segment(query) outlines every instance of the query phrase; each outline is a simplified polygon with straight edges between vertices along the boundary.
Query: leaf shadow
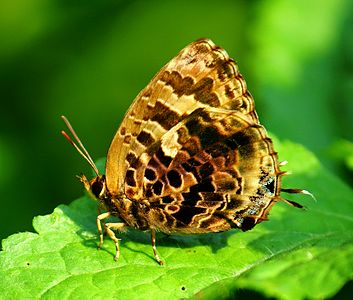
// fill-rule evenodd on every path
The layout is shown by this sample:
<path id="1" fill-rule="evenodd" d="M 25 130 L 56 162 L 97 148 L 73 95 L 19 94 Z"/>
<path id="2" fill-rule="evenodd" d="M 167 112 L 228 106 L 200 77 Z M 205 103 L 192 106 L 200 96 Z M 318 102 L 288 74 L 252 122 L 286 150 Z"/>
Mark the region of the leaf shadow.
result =
<path id="1" fill-rule="evenodd" d="M 230 231 L 217 233 L 195 234 L 190 235 L 172 234 L 166 234 L 159 231 L 156 235 L 156 242 L 157 246 L 170 247 L 177 247 L 182 249 L 186 249 L 193 248 L 197 246 L 209 246 L 214 254 L 219 250 L 227 246 L 228 246 L 228 238 L 236 232 L 234 229 Z M 131 228 L 130 228 L 126 235 L 129 241 L 132 241 L 136 243 L 151 244 L 150 231 L 144 232 Z"/>

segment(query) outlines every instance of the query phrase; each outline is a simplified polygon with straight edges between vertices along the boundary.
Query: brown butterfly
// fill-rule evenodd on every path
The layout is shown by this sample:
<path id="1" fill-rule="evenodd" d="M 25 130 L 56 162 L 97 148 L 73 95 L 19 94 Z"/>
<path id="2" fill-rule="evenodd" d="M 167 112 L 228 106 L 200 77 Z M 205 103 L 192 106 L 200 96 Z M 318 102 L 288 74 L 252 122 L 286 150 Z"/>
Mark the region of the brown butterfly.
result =
<path id="1" fill-rule="evenodd" d="M 265 220 L 272 206 L 280 200 L 297 207 L 302 208 L 300 204 L 280 197 L 281 192 L 311 194 L 303 189 L 281 189 L 281 177 L 286 173 L 280 171 L 280 164 L 272 142 L 263 126 L 259 122 L 254 106 L 254 101 L 247 89 L 246 84 L 235 63 L 222 48 L 218 47 L 209 39 L 201 39 L 189 45 L 159 71 L 146 88 L 141 91 L 128 110 L 109 148 L 106 165 L 106 175 L 101 175 L 90 156 L 65 117 L 63 118 L 77 144 L 64 132 L 63 134 L 89 163 L 98 176 L 89 181 L 84 176 L 80 177 L 81 182 L 99 201 L 105 212 L 98 215 L 97 224 L 100 237 L 99 249 L 103 243 L 103 234 L 101 222 L 111 216 L 118 216 L 121 222 L 104 224 L 105 230 L 116 246 L 115 260 L 120 256 L 119 241 L 113 230 L 122 231 L 127 226 L 151 231 L 152 245 L 155 258 L 159 264 L 163 263 L 157 252 L 155 244 L 155 231 L 161 231 L 165 233 L 194 234 L 225 231 L 236 227 L 244 231 L 252 229 L 255 225 Z"/>

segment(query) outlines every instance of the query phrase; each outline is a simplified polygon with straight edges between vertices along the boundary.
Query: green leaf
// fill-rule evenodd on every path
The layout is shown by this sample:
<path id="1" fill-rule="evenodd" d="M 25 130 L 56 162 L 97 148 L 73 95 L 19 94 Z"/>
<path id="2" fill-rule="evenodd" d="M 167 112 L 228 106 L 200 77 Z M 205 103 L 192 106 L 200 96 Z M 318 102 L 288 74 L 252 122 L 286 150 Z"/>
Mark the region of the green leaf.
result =
<path id="1" fill-rule="evenodd" d="M 300 210 L 279 202 L 270 213 L 270 222 L 263 222 L 250 231 L 244 233 L 237 230 L 214 234 L 180 236 L 157 234 L 157 248 L 166 265 L 161 267 L 155 262 L 150 244 L 150 234 L 131 229 L 127 233 L 121 234 L 121 257 L 117 263 L 112 259 L 115 252 L 114 243 L 106 237 L 102 250 L 97 250 L 98 237 L 96 232 L 95 219 L 97 214 L 96 203 L 91 199 L 83 197 L 73 202 L 68 206 L 62 205 L 56 208 L 52 215 L 34 217 L 33 225 L 37 233 L 20 233 L 12 235 L 3 241 L 3 250 L 0 254 L 0 297 L 19 299 L 23 298 L 64 299 L 92 298 L 146 299 L 214 298 L 218 299 L 236 295 L 239 289 L 249 289 L 257 291 L 265 295 L 285 299 L 324 298 L 332 296 L 349 280 L 353 278 L 353 190 L 322 167 L 316 158 L 301 146 L 288 142 L 281 143 L 274 141 L 282 159 L 289 160 L 288 168 L 294 175 L 284 177 L 283 187 L 308 188 L 315 196 L 318 202 L 302 195 L 291 195 L 287 197 L 306 206 L 308 210 Z"/>

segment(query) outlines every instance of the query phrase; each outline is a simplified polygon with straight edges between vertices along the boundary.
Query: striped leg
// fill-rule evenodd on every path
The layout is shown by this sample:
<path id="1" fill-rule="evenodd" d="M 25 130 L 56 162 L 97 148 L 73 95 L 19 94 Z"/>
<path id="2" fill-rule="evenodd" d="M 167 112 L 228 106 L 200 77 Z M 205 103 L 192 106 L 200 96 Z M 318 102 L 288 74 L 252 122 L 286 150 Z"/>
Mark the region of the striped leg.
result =
<path id="1" fill-rule="evenodd" d="M 152 245 L 154 256 L 157 262 L 161 265 L 165 264 L 164 263 L 160 258 L 157 251 L 156 246 L 155 231 L 152 227 L 151 230 L 151 239 Z"/>

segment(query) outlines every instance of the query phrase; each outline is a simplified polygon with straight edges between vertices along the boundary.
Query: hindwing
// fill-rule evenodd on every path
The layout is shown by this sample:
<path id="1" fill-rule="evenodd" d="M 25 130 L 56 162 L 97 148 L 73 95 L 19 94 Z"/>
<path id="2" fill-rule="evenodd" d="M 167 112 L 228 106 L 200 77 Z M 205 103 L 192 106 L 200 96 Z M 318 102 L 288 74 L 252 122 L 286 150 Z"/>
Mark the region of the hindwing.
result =
<path id="1" fill-rule="evenodd" d="M 151 209 L 149 220 L 150 225 L 167 232 L 199 232 L 227 230 L 232 227 L 238 227 L 247 230 L 266 217 L 272 199 L 279 195 L 280 189 L 280 172 L 277 166 L 277 156 L 273 149 L 272 143 L 263 127 L 247 116 L 237 112 L 218 108 L 200 108 L 173 127 L 158 141 L 150 145 L 142 155 L 131 163 L 126 179 L 124 193 L 130 199 L 143 202 L 147 201 Z"/>

